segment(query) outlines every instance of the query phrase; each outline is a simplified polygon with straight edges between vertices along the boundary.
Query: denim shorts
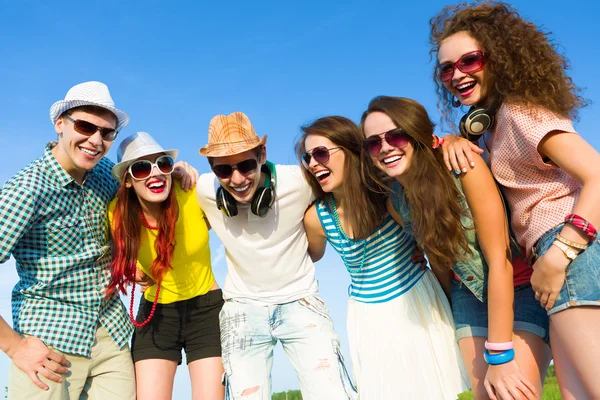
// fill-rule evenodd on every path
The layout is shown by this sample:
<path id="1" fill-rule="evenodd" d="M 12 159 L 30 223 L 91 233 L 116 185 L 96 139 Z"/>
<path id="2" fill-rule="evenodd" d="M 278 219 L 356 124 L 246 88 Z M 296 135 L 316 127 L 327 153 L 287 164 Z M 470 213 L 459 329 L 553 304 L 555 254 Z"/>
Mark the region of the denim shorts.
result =
<path id="1" fill-rule="evenodd" d="M 465 285 L 453 279 L 451 293 L 453 317 L 455 324 L 457 341 L 467 337 L 488 337 L 488 301 L 481 302 L 475 296 Z M 514 287 L 514 322 L 513 331 L 524 331 L 532 333 L 542 338 L 545 342 L 549 344 L 549 319 L 545 310 L 536 299 L 530 283 Z"/>
<path id="2" fill-rule="evenodd" d="M 597 239 L 589 244 L 587 249 L 580 252 L 576 259 L 568 265 L 565 281 L 553 308 L 548 311 L 548 315 L 564 310 L 570 307 L 581 306 L 600 306 L 600 240 Z M 557 234 L 562 230 L 563 223 L 545 233 L 537 242 L 533 252 L 533 257 L 539 257 L 545 254 L 555 240 Z"/>

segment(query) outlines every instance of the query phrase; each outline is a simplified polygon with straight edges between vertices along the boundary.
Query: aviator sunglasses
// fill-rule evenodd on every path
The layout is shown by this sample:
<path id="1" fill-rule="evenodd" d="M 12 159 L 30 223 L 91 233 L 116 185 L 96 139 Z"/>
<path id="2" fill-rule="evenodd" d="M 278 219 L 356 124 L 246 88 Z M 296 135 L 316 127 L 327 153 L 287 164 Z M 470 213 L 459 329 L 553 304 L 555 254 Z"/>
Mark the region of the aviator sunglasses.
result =
<path id="1" fill-rule="evenodd" d="M 365 149 L 371 157 L 376 157 L 380 154 L 382 147 L 382 141 L 385 140 L 390 146 L 402 149 L 408 145 L 409 141 L 409 136 L 400 128 L 394 128 L 394 129 L 375 135 L 371 136 L 367 138 L 363 141 L 363 145 Z"/>
<path id="2" fill-rule="evenodd" d="M 168 175 L 172 173 L 174 169 L 174 161 L 172 157 L 167 155 L 164 155 L 157 158 L 154 163 L 148 160 L 140 160 L 136 161 L 130 165 L 128 170 L 130 174 L 134 179 L 138 180 L 142 180 L 146 179 L 152 175 L 152 171 L 155 166 L 163 175 Z"/>
<path id="3" fill-rule="evenodd" d="M 251 173 L 256 171 L 259 162 L 255 159 L 248 159 L 233 165 L 227 164 L 212 165 L 212 170 L 217 177 L 221 179 L 226 179 L 232 176 L 234 169 L 236 169 L 243 175 L 248 175 Z"/>
<path id="4" fill-rule="evenodd" d="M 451 81 L 457 67 L 462 73 L 468 74 L 477 72 L 483 69 L 485 64 L 485 56 L 481 50 L 477 50 L 463 55 L 454 63 L 449 62 L 437 65 L 439 79 L 443 82 Z"/>
<path id="5" fill-rule="evenodd" d="M 75 120 L 69 116 L 65 115 L 66 119 L 74 123 L 74 130 L 79 133 L 86 136 L 90 136 L 94 135 L 98 131 L 100 131 L 102 139 L 106 141 L 114 141 L 119 132 L 118 130 L 111 128 L 103 128 L 84 120 Z"/>
<path id="6" fill-rule="evenodd" d="M 301 157 L 301 161 L 304 168 L 308 169 L 312 158 L 318 163 L 324 165 L 328 163 L 330 159 L 330 155 L 343 147 L 337 147 L 327 148 L 324 146 L 319 146 L 314 148 L 309 152 L 302 153 Z"/>

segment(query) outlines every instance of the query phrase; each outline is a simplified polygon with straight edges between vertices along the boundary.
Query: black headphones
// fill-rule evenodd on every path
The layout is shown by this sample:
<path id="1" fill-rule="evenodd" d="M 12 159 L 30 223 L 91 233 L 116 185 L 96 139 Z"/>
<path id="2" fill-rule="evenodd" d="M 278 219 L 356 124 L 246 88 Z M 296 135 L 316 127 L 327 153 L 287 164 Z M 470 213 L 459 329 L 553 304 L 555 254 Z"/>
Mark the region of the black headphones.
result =
<path id="1" fill-rule="evenodd" d="M 260 217 L 264 217 L 273 204 L 275 199 L 275 188 L 276 184 L 275 173 L 271 171 L 267 165 L 262 165 L 260 170 L 268 175 L 267 186 L 257 188 L 250 205 L 250 209 L 252 213 Z M 238 213 L 238 209 L 237 202 L 231 194 L 220 185 L 216 192 L 216 202 L 217 208 L 223 212 L 227 217 L 235 217 Z"/>
<path id="2" fill-rule="evenodd" d="M 469 112 L 462 117 L 459 124 L 459 128 L 461 135 L 470 141 L 475 142 L 479 140 L 480 136 L 490 129 L 494 124 L 495 116 L 502 103 L 498 101 L 494 101 L 486 107 L 480 107 L 472 106 L 469 110 Z"/>

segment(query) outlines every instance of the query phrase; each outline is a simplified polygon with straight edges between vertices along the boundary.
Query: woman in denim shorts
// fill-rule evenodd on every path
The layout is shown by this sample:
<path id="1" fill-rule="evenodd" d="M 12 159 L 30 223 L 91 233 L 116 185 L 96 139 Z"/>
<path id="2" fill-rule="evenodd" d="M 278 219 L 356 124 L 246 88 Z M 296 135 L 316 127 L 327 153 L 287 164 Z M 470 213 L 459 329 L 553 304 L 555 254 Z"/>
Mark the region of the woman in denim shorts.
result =
<path id="1" fill-rule="evenodd" d="M 572 121 L 587 103 L 565 71 L 569 61 L 558 52 L 549 37 L 534 24 L 525 20 L 507 3 L 486 3 L 449 6 L 431 21 L 432 52 L 437 54 L 436 85 L 445 119 L 452 122 L 452 104 L 471 106 L 470 110 L 462 119 L 459 127 L 463 136 L 475 141 L 487 130 L 483 143 L 489 152 L 488 163 L 507 200 L 511 213 L 511 225 L 519 245 L 523 247 L 533 266 L 531 282 L 535 297 L 550 316 L 550 338 L 558 382 L 564 399 L 600 398 L 600 342 L 597 338 L 600 327 L 600 250 L 596 228 L 600 228 L 600 154 L 575 132 Z M 466 172 L 465 157 L 470 160 L 471 150 L 481 152 L 464 139 L 448 139 L 445 150 L 449 160 L 447 167 Z"/>
<path id="2" fill-rule="evenodd" d="M 524 264 L 513 268 L 507 220 L 501 197 L 489 170 L 483 167 L 470 174 L 455 178 L 445 168 L 438 138 L 433 135 L 434 126 L 423 106 L 411 99 L 381 96 L 372 100 L 360 123 L 366 137 L 364 146 L 372 161 L 384 172 L 395 179 L 394 193 L 391 197 L 393 206 L 426 254 L 435 272 L 451 299 L 457 339 L 476 399 L 491 397 L 496 393 L 504 399 L 510 399 L 510 393 L 521 393 L 522 398 L 537 399 L 540 394 L 545 372 L 551 357 L 547 342 L 548 318 L 543 309 L 537 307 L 532 290 L 528 285 L 531 270 Z"/>

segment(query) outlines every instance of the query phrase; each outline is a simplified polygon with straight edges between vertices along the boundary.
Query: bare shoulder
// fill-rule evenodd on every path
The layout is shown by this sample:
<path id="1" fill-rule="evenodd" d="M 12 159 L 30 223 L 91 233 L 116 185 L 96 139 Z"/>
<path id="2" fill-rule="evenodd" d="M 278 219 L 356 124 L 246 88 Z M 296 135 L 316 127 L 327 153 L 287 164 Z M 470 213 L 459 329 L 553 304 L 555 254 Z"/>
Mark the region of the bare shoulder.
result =
<path id="1" fill-rule="evenodd" d="M 324 231 L 322 227 L 318 216 L 316 203 L 313 203 L 306 211 L 304 217 L 304 221 L 305 229 L 310 232 L 325 237 Z"/>

